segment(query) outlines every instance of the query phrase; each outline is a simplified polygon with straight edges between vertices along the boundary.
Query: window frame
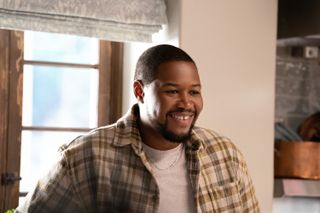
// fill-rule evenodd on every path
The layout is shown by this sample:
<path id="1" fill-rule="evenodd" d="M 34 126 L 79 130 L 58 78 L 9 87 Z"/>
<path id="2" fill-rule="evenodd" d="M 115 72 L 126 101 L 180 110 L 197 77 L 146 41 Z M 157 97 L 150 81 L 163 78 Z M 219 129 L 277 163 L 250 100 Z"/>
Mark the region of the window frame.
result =
<path id="1" fill-rule="evenodd" d="M 0 210 L 1 212 L 17 204 L 16 200 L 11 198 L 19 196 L 19 181 L 14 181 L 12 184 L 4 185 L 4 177 L 5 173 L 11 173 L 18 177 L 19 177 L 20 160 L 16 159 L 20 157 L 21 125 L 22 101 L 22 69 L 23 47 L 23 33 L 14 31 L 0 30 L 0 37 L 1 43 L 0 50 L 1 54 L 0 71 L 0 80 L 1 84 L 0 95 L 0 151 L 1 155 L 0 164 L 1 179 L 0 192 Z"/>
<path id="2" fill-rule="evenodd" d="M 48 66 L 68 66 L 74 67 L 93 66 L 98 69 L 99 73 L 98 104 L 98 126 L 110 124 L 114 122 L 121 116 L 122 102 L 123 48 L 123 43 L 99 40 L 99 63 L 95 65 L 88 65 L 63 63 L 40 62 L 28 60 L 23 60 L 24 44 L 24 32 L 5 30 L 0 30 L 0 39 L 1 43 L 0 48 L 0 113 L 0 171 L 1 175 L 0 196 L 0 213 L 8 209 L 14 208 L 18 205 L 19 193 L 19 181 L 15 181 L 11 184 L 7 185 L 1 184 L 4 181 L 3 174 L 8 173 L 12 173 L 18 178 L 20 174 L 21 134 L 22 130 L 30 130 L 45 131 L 49 129 L 55 131 L 87 131 L 90 129 L 82 128 L 36 127 L 35 126 L 25 127 L 22 126 L 23 65 L 28 64 L 32 64 L 47 63 Z"/>

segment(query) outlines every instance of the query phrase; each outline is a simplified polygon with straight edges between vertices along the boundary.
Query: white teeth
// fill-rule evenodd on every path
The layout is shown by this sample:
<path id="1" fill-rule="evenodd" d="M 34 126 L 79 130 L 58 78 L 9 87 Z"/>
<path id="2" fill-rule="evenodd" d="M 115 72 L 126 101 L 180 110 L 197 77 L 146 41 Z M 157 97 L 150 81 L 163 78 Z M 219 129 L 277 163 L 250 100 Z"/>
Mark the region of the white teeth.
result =
<path id="1" fill-rule="evenodd" d="M 172 117 L 178 120 L 186 120 L 190 118 L 190 116 L 184 115 L 185 116 L 177 115 L 172 115 Z"/>

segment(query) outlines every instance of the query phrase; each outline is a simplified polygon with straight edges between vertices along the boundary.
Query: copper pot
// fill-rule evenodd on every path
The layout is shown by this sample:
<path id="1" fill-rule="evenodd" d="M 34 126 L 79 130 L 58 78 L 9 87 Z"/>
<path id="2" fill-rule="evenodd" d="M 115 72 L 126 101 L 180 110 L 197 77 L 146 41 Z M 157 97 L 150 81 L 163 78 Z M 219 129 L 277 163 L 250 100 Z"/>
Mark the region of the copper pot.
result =
<path id="1" fill-rule="evenodd" d="M 275 177 L 288 178 L 318 179 L 316 180 L 320 180 L 320 142 L 312 142 L 308 141 L 300 142 L 293 142 L 275 142 L 274 167 Z"/>

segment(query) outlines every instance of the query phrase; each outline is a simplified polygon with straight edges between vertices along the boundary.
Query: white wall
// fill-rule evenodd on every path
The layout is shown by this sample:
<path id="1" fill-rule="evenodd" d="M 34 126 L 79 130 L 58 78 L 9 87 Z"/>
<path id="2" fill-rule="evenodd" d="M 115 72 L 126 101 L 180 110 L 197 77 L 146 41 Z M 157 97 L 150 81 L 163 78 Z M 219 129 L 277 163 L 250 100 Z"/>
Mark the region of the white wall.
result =
<path id="1" fill-rule="evenodd" d="M 277 0 L 266 1 L 246 0 L 239 1 L 229 0 L 204 0 L 200 1 L 188 0 L 181 0 L 180 46 L 193 56 L 197 63 L 203 87 L 205 106 L 198 124 L 211 128 L 231 138 L 245 155 L 256 189 L 262 212 L 272 212 L 273 182 L 273 132 L 275 89 L 275 64 L 276 40 Z"/>

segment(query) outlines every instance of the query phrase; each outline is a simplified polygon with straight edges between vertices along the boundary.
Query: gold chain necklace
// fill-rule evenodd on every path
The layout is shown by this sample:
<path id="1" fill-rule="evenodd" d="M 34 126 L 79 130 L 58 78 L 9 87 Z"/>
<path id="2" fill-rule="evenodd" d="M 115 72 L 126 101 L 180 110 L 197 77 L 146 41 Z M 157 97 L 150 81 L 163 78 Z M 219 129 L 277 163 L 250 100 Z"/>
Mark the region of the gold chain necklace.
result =
<path id="1" fill-rule="evenodd" d="M 165 170 L 167 170 L 173 167 L 174 167 L 181 157 L 184 149 L 183 146 L 183 144 L 179 151 L 179 154 L 177 154 L 175 159 L 168 167 L 162 168 L 157 165 L 156 162 L 154 162 L 150 157 L 150 164 L 155 168 L 162 171 Z"/>

